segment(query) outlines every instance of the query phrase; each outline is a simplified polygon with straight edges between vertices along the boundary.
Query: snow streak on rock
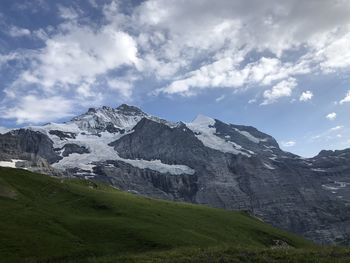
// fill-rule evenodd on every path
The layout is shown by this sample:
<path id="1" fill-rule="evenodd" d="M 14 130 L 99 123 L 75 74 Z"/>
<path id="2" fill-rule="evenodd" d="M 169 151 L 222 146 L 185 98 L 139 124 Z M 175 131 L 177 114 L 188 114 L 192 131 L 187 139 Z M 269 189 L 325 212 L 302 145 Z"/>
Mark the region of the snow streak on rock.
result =
<path id="1" fill-rule="evenodd" d="M 196 119 L 192 122 L 187 124 L 187 127 L 191 129 L 195 134 L 198 139 L 206 146 L 210 148 L 224 152 L 236 154 L 242 154 L 249 157 L 252 156 L 244 151 L 243 147 L 233 142 L 228 141 L 219 137 L 216 135 L 215 120 L 209 117 L 202 115 L 198 115 Z"/>

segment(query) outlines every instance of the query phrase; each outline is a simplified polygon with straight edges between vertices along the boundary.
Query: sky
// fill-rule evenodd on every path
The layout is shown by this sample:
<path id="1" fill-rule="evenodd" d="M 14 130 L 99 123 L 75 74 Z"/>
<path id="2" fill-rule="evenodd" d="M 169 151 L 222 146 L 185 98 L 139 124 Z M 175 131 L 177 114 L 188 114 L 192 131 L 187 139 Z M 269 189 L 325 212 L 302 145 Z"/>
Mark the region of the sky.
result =
<path id="1" fill-rule="evenodd" d="M 282 149 L 307 157 L 315 155 L 322 149 L 342 149 L 350 147 L 350 1 L 346 0 L 215 0 L 170 0 L 126 1 L 110 0 L 63 0 L 59 1 L 31 0 L 1 0 L 0 5 L 0 129 L 66 121 L 92 107 L 105 105 L 113 107 L 125 103 L 138 106 L 146 112 L 169 120 L 189 122 L 200 113 L 230 123 L 253 126 L 275 137 Z"/>

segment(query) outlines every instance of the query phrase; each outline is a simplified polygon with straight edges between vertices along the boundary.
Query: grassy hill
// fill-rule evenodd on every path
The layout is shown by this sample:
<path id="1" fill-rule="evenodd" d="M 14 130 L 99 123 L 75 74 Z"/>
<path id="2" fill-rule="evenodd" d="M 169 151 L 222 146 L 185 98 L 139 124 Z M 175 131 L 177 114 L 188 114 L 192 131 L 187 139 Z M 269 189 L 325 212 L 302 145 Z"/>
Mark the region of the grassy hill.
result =
<path id="1" fill-rule="evenodd" d="M 0 168 L 0 262 L 205 262 L 266 262 L 280 262 L 271 260 L 286 258 L 295 260 L 308 258 L 323 260 L 331 258 L 344 263 L 349 252 L 345 249 L 320 249 L 310 242 L 292 234 L 281 231 L 243 213 L 210 208 L 203 206 L 156 200 L 125 193 L 104 185 L 88 181 L 53 178 L 17 169 Z M 288 245 L 289 249 L 276 247 L 276 244 Z"/>

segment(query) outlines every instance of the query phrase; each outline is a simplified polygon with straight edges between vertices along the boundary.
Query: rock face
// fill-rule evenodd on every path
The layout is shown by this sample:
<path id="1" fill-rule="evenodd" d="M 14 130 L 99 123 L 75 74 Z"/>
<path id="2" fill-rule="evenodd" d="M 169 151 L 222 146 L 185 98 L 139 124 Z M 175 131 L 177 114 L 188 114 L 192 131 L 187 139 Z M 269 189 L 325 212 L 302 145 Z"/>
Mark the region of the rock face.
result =
<path id="1" fill-rule="evenodd" d="M 153 197 L 171 200 L 175 200 L 189 202 L 195 202 L 195 195 L 197 191 L 197 175 L 180 174 L 176 175 L 168 173 L 164 173 L 146 168 L 147 169 L 140 169 L 124 162 L 118 161 L 107 161 L 106 163 L 98 165 L 94 170 L 99 179 L 116 187 L 122 190 Z"/>
<path id="2" fill-rule="evenodd" d="M 18 130 L 0 136 L 0 161 L 11 158 L 28 160 L 34 156 L 47 161 L 52 169 L 66 175 L 103 181 L 123 190 L 152 197 L 204 204 L 215 207 L 244 210 L 278 227 L 294 232 L 321 243 L 350 244 L 350 163 L 350 150 L 336 151 L 322 151 L 316 157 L 306 159 L 281 150 L 273 137 L 259 131 L 253 127 L 229 124 L 204 116 L 200 116 L 190 123 L 172 123 L 147 114 L 135 107 L 124 104 L 115 109 L 108 107 L 94 108 L 64 124 L 50 124 Z"/>
<path id="3" fill-rule="evenodd" d="M 54 151 L 51 139 L 47 136 L 39 132 L 34 131 L 26 129 L 20 129 L 18 130 L 14 130 L 2 135 L 0 133 L 0 155 L 3 159 L 7 158 L 8 159 L 27 159 L 32 157 L 30 156 L 37 156 L 46 159 L 49 163 L 53 163 L 63 158 L 56 153 Z"/>
<path id="4" fill-rule="evenodd" d="M 76 135 L 75 133 L 65 132 L 58 130 L 51 130 L 50 129 L 49 134 L 54 135 L 56 135 L 58 137 L 62 140 L 72 138 L 70 139 L 75 139 Z"/>
<path id="5" fill-rule="evenodd" d="M 61 150 L 63 149 L 62 156 L 65 157 L 66 157 L 73 153 L 82 154 L 86 153 L 90 153 L 90 152 L 86 147 L 82 146 L 72 143 L 66 143 Z"/>

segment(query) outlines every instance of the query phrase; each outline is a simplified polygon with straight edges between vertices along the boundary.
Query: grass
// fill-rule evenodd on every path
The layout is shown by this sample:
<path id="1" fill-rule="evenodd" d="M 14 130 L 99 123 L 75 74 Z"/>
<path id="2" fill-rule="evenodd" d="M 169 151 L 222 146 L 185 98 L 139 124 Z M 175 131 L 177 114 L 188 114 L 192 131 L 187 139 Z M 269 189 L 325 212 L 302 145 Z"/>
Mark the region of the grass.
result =
<path id="1" fill-rule="evenodd" d="M 243 213 L 222 210 L 196 205 L 156 200 L 125 193 L 105 185 L 89 181 L 70 179 L 59 179 L 18 169 L 0 168 L 0 262 L 175 262 L 279 262 L 274 260 L 279 258 L 304 259 L 331 259 L 335 261 L 304 261 L 308 262 L 350 262 L 347 248 L 321 248 L 302 238 L 275 228 Z M 276 240 L 288 244 L 288 248 L 273 248 Z M 305 262 L 303 261 L 280 261 L 284 262 Z"/>
<path id="2" fill-rule="evenodd" d="M 252 262 L 257 263 L 276 263 L 280 262 L 287 263 L 297 263 L 301 262 L 314 263 L 346 263 L 350 262 L 350 258 L 349 249 L 342 248 L 304 249 L 265 249 L 257 248 L 235 247 L 212 247 L 204 249 L 203 248 L 179 249 L 161 252 L 154 252 L 135 255 L 130 255 L 111 257 L 90 258 L 85 262 L 92 263 L 112 263 L 116 262 L 131 263 L 135 263 L 139 262 L 146 263 L 187 263 L 191 262 L 210 263 L 248 263 Z"/>

